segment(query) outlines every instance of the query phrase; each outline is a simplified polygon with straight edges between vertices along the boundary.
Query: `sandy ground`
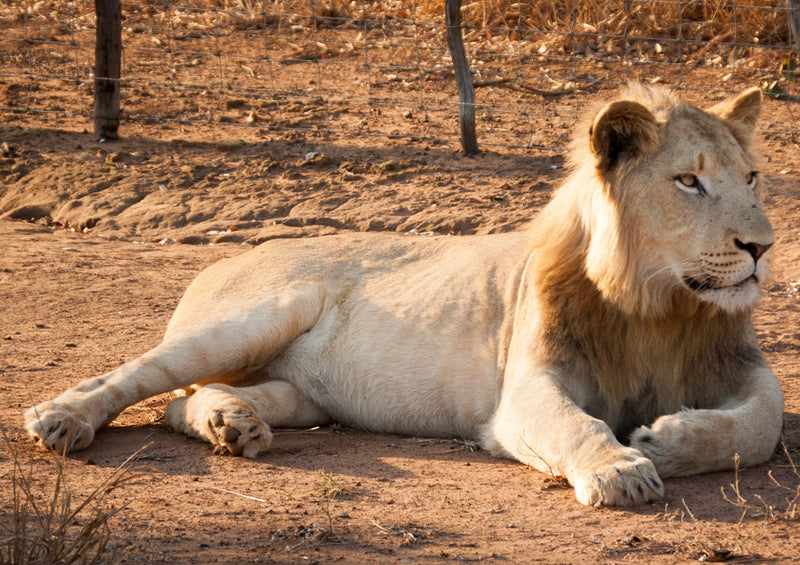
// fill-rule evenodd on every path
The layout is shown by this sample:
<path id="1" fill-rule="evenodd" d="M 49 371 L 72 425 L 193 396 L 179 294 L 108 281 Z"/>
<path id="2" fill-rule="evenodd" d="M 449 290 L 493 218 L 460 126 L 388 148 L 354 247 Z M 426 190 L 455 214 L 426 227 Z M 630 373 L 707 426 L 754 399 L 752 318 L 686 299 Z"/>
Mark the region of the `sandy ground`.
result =
<path id="1" fill-rule="evenodd" d="M 563 154 L 550 150 L 485 152 L 472 158 L 460 155 L 453 144 L 372 137 L 359 138 L 198 125 L 129 123 L 118 142 L 97 143 L 87 120 L 56 115 L 0 114 L 0 231 L 0 424 L 9 438 L 0 449 L 0 528 L 10 525 L 14 458 L 41 497 L 53 489 L 54 457 L 34 448 L 23 431 L 21 413 L 30 405 L 134 358 L 157 343 L 183 290 L 202 268 L 268 239 L 323 236 L 340 232 L 381 231 L 458 237 L 520 229 L 546 201 L 563 173 Z M 91 448 L 70 456 L 63 462 L 66 485 L 78 501 L 111 475 L 131 454 L 148 445 L 131 466 L 145 473 L 110 493 L 105 502 L 122 510 L 111 519 L 111 547 L 127 562 L 434 563 L 456 561 L 577 563 L 612 562 L 682 563 L 688 561 L 795 562 L 800 548 L 796 499 L 800 480 L 790 461 L 800 462 L 799 304 L 800 206 L 800 150 L 790 136 L 770 134 L 769 123 L 793 123 L 793 103 L 768 100 L 765 107 L 764 174 L 773 182 L 765 201 L 776 229 L 775 277 L 754 315 L 758 336 L 786 394 L 786 449 L 757 468 L 666 481 L 666 500 L 634 509 L 590 509 L 577 504 L 571 488 L 517 463 L 495 459 L 468 443 L 370 434 L 340 427 L 278 431 L 271 452 L 255 460 L 213 455 L 209 446 L 167 430 L 162 421 L 166 398 L 155 398 L 130 408 L 97 436 Z M 550 148 L 563 147 L 572 119 L 552 114 L 537 124 Z M 243 119 L 250 110 L 236 102 L 216 122 Z M 200 96 L 183 94 L 170 102 L 177 109 L 204 104 Z M 398 127 L 413 135 L 422 122 L 398 119 Z M 145 89 L 133 89 L 128 100 L 157 98 Z M 7 84 L 4 93 L 10 101 L 18 90 Z M 35 92 L 47 104 L 48 89 Z M 298 116 L 312 112 L 298 105 Z"/>

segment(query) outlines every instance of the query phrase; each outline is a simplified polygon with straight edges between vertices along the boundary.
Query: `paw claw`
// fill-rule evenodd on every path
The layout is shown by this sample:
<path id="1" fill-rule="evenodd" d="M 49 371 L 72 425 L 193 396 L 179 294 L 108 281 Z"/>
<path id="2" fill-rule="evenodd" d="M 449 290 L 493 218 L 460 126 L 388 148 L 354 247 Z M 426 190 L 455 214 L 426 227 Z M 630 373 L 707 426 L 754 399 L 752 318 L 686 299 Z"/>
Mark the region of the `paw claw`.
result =
<path id="1" fill-rule="evenodd" d="M 584 471 L 576 476 L 573 484 L 579 501 L 586 505 L 603 506 L 607 505 L 620 506 L 630 506 L 651 503 L 663 497 L 664 490 L 653 463 L 634 450 L 628 449 L 617 459 Z"/>
<path id="2" fill-rule="evenodd" d="M 90 444 L 94 436 L 94 429 L 83 415 L 65 405 L 47 402 L 30 409 L 25 413 L 26 427 L 29 434 L 38 445 L 46 449 L 60 453 L 64 453 L 85 448 Z"/>
<path id="3" fill-rule="evenodd" d="M 670 437 L 674 434 L 664 433 L 663 429 L 660 432 L 648 427 L 643 426 L 636 429 L 631 436 L 630 447 L 636 449 L 653 462 L 660 476 L 665 478 L 684 474 L 688 474 L 683 466 L 678 463 L 687 459 L 676 455 L 682 451 L 688 449 L 685 441 L 679 437 Z"/>

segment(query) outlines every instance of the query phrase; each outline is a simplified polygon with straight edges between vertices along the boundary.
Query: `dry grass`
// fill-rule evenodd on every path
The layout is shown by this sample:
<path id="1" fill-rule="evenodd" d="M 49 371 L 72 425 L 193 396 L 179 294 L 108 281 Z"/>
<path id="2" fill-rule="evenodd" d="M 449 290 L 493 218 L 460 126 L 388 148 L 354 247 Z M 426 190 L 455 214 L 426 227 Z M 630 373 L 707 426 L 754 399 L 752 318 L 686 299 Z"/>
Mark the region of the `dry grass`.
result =
<path id="1" fill-rule="evenodd" d="M 800 471 L 793 460 L 786 445 L 780 445 L 788 462 L 787 466 L 791 471 L 791 482 L 795 484 L 790 487 L 776 479 L 771 468 L 768 472 L 768 476 L 783 497 L 781 504 L 771 504 L 757 492 L 746 499 L 740 484 L 739 471 L 740 467 L 738 453 L 735 457 L 734 480 L 728 489 L 721 487 L 722 498 L 740 511 L 740 515 L 735 527 L 735 537 L 722 544 L 709 530 L 691 539 L 682 541 L 674 545 L 675 552 L 701 561 L 762 560 L 758 553 L 760 541 L 769 530 L 770 525 L 780 522 L 796 522 L 800 516 Z M 669 511 L 665 506 L 665 512 L 658 517 L 666 521 L 688 521 L 705 526 L 709 524 L 696 518 L 684 499 L 683 507 Z M 744 527 L 746 522 L 750 524 L 749 528 Z"/>
<path id="2" fill-rule="evenodd" d="M 681 538 L 673 541 L 638 535 L 620 539 L 613 545 L 601 548 L 600 557 L 617 559 L 633 555 L 645 556 L 649 554 L 674 554 L 691 561 L 726 562 L 767 562 L 759 553 L 761 540 L 768 534 L 770 526 L 778 522 L 796 522 L 800 515 L 800 471 L 793 460 L 786 445 L 782 443 L 782 450 L 789 464 L 784 466 L 791 470 L 790 478 L 794 486 L 788 486 L 775 478 L 772 468 L 768 472 L 768 476 L 783 497 L 781 504 L 771 504 L 757 492 L 746 498 L 740 483 L 738 454 L 736 458 L 733 483 L 727 488 L 721 487 L 721 496 L 741 513 L 732 534 L 715 528 L 715 521 L 697 518 L 684 499 L 679 507 L 671 509 L 666 505 L 663 512 L 656 515 L 657 519 L 670 523 L 693 523 L 698 527 L 692 535 L 681 534 Z M 773 490 L 769 498 L 777 498 Z"/>
<path id="3" fill-rule="evenodd" d="M 462 0 L 462 11 L 466 24 L 478 30 L 491 30 L 492 35 L 506 30 L 512 35 L 531 31 L 607 35 L 649 38 L 729 41 L 775 45 L 789 44 L 790 38 L 784 3 L 778 0 L 699 0 L 684 2 L 671 1 L 577 0 L 551 0 L 547 2 L 521 2 L 517 0 Z M 340 18 L 342 25 L 354 19 L 396 20 L 413 18 L 422 23 L 444 23 L 443 0 L 395 0 L 351 3 L 340 0 L 280 0 L 276 2 L 264 0 L 187 0 L 179 5 L 202 9 L 218 8 L 252 14 L 313 14 L 322 17 Z"/>
<path id="4" fill-rule="evenodd" d="M 11 516 L 0 532 L 0 565 L 97 563 L 101 561 L 108 563 L 118 562 L 122 557 L 115 552 L 108 554 L 107 547 L 111 537 L 110 520 L 125 507 L 113 507 L 106 503 L 107 495 L 127 482 L 140 475 L 131 472 L 127 467 L 142 450 L 138 451 L 124 462 L 105 480 L 86 496 L 79 501 L 67 486 L 62 458 L 55 453 L 51 454 L 53 470 L 46 487 L 34 480 L 31 470 L 25 470 L 3 429 L 0 427 L 13 468 L 11 478 Z"/>
<path id="5" fill-rule="evenodd" d="M 513 52 L 596 55 L 600 53 L 617 57 L 630 52 L 649 60 L 684 60 L 690 63 L 719 62 L 749 59 L 752 67 L 774 67 L 776 57 L 757 52 L 762 45 L 787 49 L 792 45 L 784 0 L 658 0 L 551 0 L 547 2 L 524 2 L 517 0 L 462 0 L 462 21 L 466 24 L 465 37 L 467 41 L 488 52 Z M 285 25 L 293 29 L 321 27 L 332 28 L 408 28 L 411 21 L 422 25 L 415 27 L 419 42 L 427 34 L 435 44 L 441 43 L 444 30 L 444 0 L 394 0 L 351 2 L 344 0 L 185 0 L 176 5 L 173 20 L 174 25 L 216 25 L 223 22 L 239 28 Z"/>
<path id="6" fill-rule="evenodd" d="M 587 48 L 617 55 L 633 48 L 661 54 L 666 58 L 685 57 L 698 52 L 702 55 L 715 46 L 723 50 L 738 44 L 734 58 L 750 57 L 753 50 L 763 45 L 788 49 L 792 44 L 784 0 L 629 0 L 551 0 L 547 2 L 528 2 L 516 0 L 463 0 L 462 12 L 468 42 L 482 42 L 482 47 L 504 50 L 512 48 L 502 43 L 486 44 L 500 40 L 523 41 L 543 51 L 582 52 Z M 238 29 L 279 25 L 297 29 L 318 27 L 345 28 L 406 26 L 410 20 L 420 24 L 419 34 L 442 35 L 444 23 L 444 0 L 368 0 L 352 2 L 348 0 L 179 0 L 168 9 L 146 2 L 125 4 L 126 26 L 146 28 L 168 20 L 174 28 L 203 29 L 226 26 Z M 0 19 L 20 20 L 26 11 L 28 18 L 55 21 L 65 18 L 92 24 L 94 11 L 85 9 L 87 4 L 64 0 L 43 0 L 18 4 L 0 5 Z"/>
<path id="7" fill-rule="evenodd" d="M 788 461 L 788 466 L 791 470 L 793 480 L 796 484 L 792 486 L 788 486 L 778 481 L 770 469 L 768 473 L 769 478 L 784 496 L 784 503 L 779 506 L 771 505 L 759 494 L 754 494 L 750 500 L 744 497 L 740 488 L 739 479 L 739 460 L 737 454 L 734 478 L 734 483 L 730 485 L 731 496 L 725 488 L 721 487 L 722 496 L 731 504 L 738 508 L 741 512 L 740 525 L 747 516 L 754 518 L 762 517 L 767 521 L 794 521 L 800 518 L 800 471 L 791 456 L 785 443 L 781 445 L 784 454 Z"/>
<path id="8" fill-rule="evenodd" d="M 789 33 L 783 4 L 773 0 L 738 1 L 730 0 L 713 1 L 701 0 L 692 2 L 652 1 L 625 2 L 621 0 L 553 0 L 547 2 L 518 2 L 514 0 L 481 0 L 464 4 L 468 24 L 479 27 L 531 29 L 552 32 L 598 33 L 602 34 L 677 39 L 680 35 L 686 39 L 708 40 L 734 30 L 739 40 L 749 42 L 756 38 L 762 43 L 789 40 Z M 435 0 L 420 0 L 422 12 L 434 15 L 440 2 Z"/>

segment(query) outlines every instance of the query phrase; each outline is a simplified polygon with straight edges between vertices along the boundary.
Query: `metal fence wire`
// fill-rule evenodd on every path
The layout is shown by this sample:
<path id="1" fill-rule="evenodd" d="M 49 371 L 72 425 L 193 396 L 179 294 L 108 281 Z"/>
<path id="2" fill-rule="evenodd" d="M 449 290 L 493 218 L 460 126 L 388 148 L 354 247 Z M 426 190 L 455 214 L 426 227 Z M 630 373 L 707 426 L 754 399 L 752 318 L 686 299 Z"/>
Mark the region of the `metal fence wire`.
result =
<path id="1" fill-rule="evenodd" d="M 447 42 L 443 0 L 139 0 L 122 2 L 121 136 L 128 124 L 209 124 L 254 129 L 265 134 L 297 135 L 332 134 L 425 139 L 437 144 L 458 146 L 458 96 Z M 483 0 L 463 3 L 461 10 L 462 31 L 474 86 L 478 141 L 482 148 L 536 148 L 562 151 L 568 132 L 548 122 L 554 117 L 577 117 L 595 93 L 614 89 L 631 79 L 680 89 L 687 98 L 709 101 L 757 84 L 766 92 L 790 105 L 797 99 L 797 55 L 791 40 L 785 0 L 549 0 Z M 79 0 L 0 0 L 0 120 L 7 122 L 44 115 L 52 124 L 90 122 L 93 109 L 96 18 L 94 2 Z M 795 135 L 795 119 L 765 119 L 771 135 Z"/>

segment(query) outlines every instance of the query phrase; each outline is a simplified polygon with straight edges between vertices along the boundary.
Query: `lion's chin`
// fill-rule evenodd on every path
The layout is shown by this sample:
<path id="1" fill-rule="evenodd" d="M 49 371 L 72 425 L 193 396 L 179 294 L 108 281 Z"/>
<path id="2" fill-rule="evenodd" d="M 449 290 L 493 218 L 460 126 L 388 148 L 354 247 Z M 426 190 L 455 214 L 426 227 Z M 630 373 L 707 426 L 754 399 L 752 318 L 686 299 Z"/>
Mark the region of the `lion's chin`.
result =
<path id="1" fill-rule="evenodd" d="M 716 279 L 707 277 L 701 280 L 685 276 L 683 279 L 684 284 L 691 290 L 695 292 L 713 291 L 737 288 L 740 288 L 754 283 L 757 287 L 759 281 L 757 276 L 755 273 L 733 285 L 720 286 L 716 284 Z"/>
<path id="2" fill-rule="evenodd" d="M 713 304 L 725 311 L 732 313 L 741 312 L 753 308 L 760 296 L 759 279 L 755 273 L 739 282 L 728 286 L 715 286 L 711 283 L 706 281 L 699 281 L 687 277 L 683 279 L 684 284 L 699 301 Z"/>

